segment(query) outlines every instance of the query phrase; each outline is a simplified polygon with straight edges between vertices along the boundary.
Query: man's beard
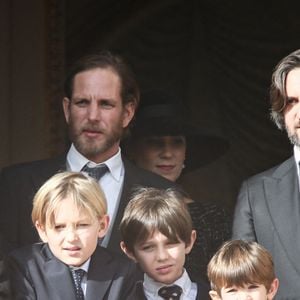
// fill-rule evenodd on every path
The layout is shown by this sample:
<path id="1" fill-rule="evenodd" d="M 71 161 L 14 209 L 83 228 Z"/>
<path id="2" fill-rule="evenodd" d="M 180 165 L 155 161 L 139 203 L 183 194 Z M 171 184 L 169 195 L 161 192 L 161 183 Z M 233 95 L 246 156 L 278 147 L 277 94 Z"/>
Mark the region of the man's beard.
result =
<path id="1" fill-rule="evenodd" d="M 291 133 L 287 127 L 286 126 L 286 131 L 291 144 L 296 146 L 300 148 L 300 140 L 297 134 L 295 133 Z"/>
<path id="2" fill-rule="evenodd" d="M 69 126 L 69 134 L 70 138 L 78 152 L 79 152 L 88 159 L 93 160 L 93 158 L 105 153 L 110 149 L 117 143 L 119 143 L 123 133 L 123 129 L 121 125 L 117 124 L 110 133 L 106 133 L 105 131 L 101 131 L 106 135 L 103 136 L 101 141 L 86 137 L 82 133 L 80 134 L 76 133 L 71 123 Z"/>

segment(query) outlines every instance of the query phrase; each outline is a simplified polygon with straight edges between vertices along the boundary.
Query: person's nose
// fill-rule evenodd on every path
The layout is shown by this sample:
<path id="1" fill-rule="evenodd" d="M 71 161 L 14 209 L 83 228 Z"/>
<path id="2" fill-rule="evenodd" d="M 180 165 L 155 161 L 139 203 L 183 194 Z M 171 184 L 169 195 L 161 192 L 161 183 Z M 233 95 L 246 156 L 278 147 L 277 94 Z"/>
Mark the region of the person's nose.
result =
<path id="1" fill-rule="evenodd" d="M 163 247 L 158 247 L 157 250 L 157 260 L 160 261 L 164 261 L 168 259 L 168 251 Z"/>
<path id="2" fill-rule="evenodd" d="M 71 227 L 67 229 L 66 235 L 65 237 L 68 242 L 73 242 L 77 240 L 78 240 L 78 234 L 76 230 L 76 228 L 72 227 Z"/>
<path id="3" fill-rule="evenodd" d="M 173 155 L 173 151 L 171 145 L 167 144 L 164 144 L 161 150 L 161 157 L 166 158 L 171 158 Z"/>
<path id="4" fill-rule="evenodd" d="M 91 121 L 96 121 L 100 119 L 100 111 L 98 107 L 97 103 L 93 102 L 91 102 L 88 108 L 88 119 Z"/>

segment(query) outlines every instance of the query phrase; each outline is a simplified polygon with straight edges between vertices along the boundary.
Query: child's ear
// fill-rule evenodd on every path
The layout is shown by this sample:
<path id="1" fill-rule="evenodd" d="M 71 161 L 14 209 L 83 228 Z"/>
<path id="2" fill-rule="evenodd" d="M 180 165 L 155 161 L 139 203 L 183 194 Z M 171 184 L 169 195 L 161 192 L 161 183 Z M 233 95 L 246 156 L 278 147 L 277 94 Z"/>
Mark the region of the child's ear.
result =
<path id="1" fill-rule="evenodd" d="M 190 238 L 191 242 L 187 245 L 186 244 L 185 253 L 186 254 L 190 253 L 190 250 L 191 252 L 193 246 L 196 239 L 196 231 L 194 230 L 192 230 L 191 235 L 191 240 Z"/>
<path id="2" fill-rule="evenodd" d="M 107 232 L 109 224 L 109 216 L 107 215 L 102 216 L 104 217 L 99 218 L 99 222 L 100 226 L 99 230 L 98 235 L 99 238 L 103 238 Z"/>
<path id="3" fill-rule="evenodd" d="M 35 227 L 38 232 L 40 239 L 45 243 L 47 243 L 48 242 L 47 233 L 46 233 L 44 225 L 41 225 L 37 220 L 35 223 Z"/>
<path id="4" fill-rule="evenodd" d="M 133 253 L 128 250 L 124 242 L 122 240 L 120 243 L 120 246 L 123 252 L 131 259 L 135 262 L 137 262 L 137 261 Z"/>
<path id="5" fill-rule="evenodd" d="M 267 297 L 268 300 L 272 300 L 275 296 L 277 292 L 279 285 L 279 281 L 276 277 L 271 284 L 270 288 L 268 292 Z"/>
<path id="6" fill-rule="evenodd" d="M 212 290 L 208 292 L 210 293 L 209 294 L 212 300 L 221 300 L 221 298 L 216 291 Z"/>

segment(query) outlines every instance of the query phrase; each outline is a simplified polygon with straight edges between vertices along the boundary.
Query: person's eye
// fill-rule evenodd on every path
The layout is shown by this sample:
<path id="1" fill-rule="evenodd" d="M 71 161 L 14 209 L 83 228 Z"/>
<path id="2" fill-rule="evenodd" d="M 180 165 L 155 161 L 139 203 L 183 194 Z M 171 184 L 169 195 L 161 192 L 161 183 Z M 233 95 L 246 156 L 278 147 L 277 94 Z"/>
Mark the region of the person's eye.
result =
<path id="1" fill-rule="evenodd" d="M 60 231 L 64 229 L 66 226 L 63 224 L 58 224 L 54 226 L 54 228 L 56 231 Z"/>
<path id="2" fill-rule="evenodd" d="M 148 146 L 158 148 L 162 148 L 163 146 L 163 142 L 159 139 L 153 138 L 151 139 L 147 139 L 146 143 L 147 141 Z"/>
<path id="3" fill-rule="evenodd" d="M 90 102 L 86 99 L 77 99 L 79 100 L 75 100 L 74 103 L 76 106 L 81 107 L 86 107 L 89 103 Z"/>
<path id="4" fill-rule="evenodd" d="M 299 99 L 297 98 L 291 97 L 286 99 L 288 100 L 286 101 L 287 105 L 293 105 L 299 102 Z"/>
<path id="5" fill-rule="evenodd" d="M 252 284 L 248 286 L 248 289 L 257 289 L 259 286 L 256 284 Z"/>
<path id="6" fill-rule="evenodd" d="M 113 102 L 108 100 L 103 100 L 100 102 L 100 106 L 105 109 L 110 109 L 114 107 L 115 106 Z"/>
<path id="7" fill-rule="evenodd" d="M 233 288 L 228 288 L 230 289 L 226 289 L 226 293 L 233 293 L 237 292 L 237 289 Z"/>
<path id="8" fill-rule="evenodd" d="M 149 252 L 153 250 L 154 248 L 154 246 L 152 245 L 143 245 L 141 248 L 142 251 Z"/>
<path id="9" fill-rule="evenodd" d="M 179 242 L 175 241 L 168 241 L 167 244 L 168 247 L 173 247 L 179 244 Z"/>
<path id="10" fill-rule="evenodd" d="M 77 228 L 85 228 L 89 227 L 90 224 L 85 222 L 77 224 Z"/>
<path id="11" fill-rule="evenodd" d="M 174 138 L 173 141 L 173 145 L 176 146 L 181 146 L 185 145 L 185 141 L 184 137 L 179 136 L 179 137 Z"/>

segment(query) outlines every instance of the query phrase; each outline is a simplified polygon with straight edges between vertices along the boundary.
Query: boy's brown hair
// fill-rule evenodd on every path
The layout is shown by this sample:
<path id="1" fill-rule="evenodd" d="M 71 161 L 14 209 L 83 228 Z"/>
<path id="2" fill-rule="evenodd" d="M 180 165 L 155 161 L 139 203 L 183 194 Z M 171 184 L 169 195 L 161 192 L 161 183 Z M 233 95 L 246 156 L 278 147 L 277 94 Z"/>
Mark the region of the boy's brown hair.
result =
<path id="1" fill-rule="evenodd" d="M 121 239 L 129 252 L 134 253 L 134 246 L 143 242 L 157 230 L 174 242 L 182 241 L 187 245 L 191 244 L 192 222 L 190 215 L 184 202 L 184 195 L 180 192 L 174 189 L 161 190 L 154 188 L 139 188 L 134 194 L 127 206 L 124 212 L 123 218 L 120 225 Z"/>
<path id="2" fill-rule="evenodd" d="M 269 290 L 272 283 L 275 278 L 274 266 L 271 254 L 262 246 L 255 242 L 239 240 L 233 240 L 224 243 L 212 258 L 208 265 L 208 277 L 210 281 L 212 290 L 216 291 L 220 295 L 222 288 L 233 286 L 242 287 L 247 284 L 255 283 L 262 284 Z"/>

